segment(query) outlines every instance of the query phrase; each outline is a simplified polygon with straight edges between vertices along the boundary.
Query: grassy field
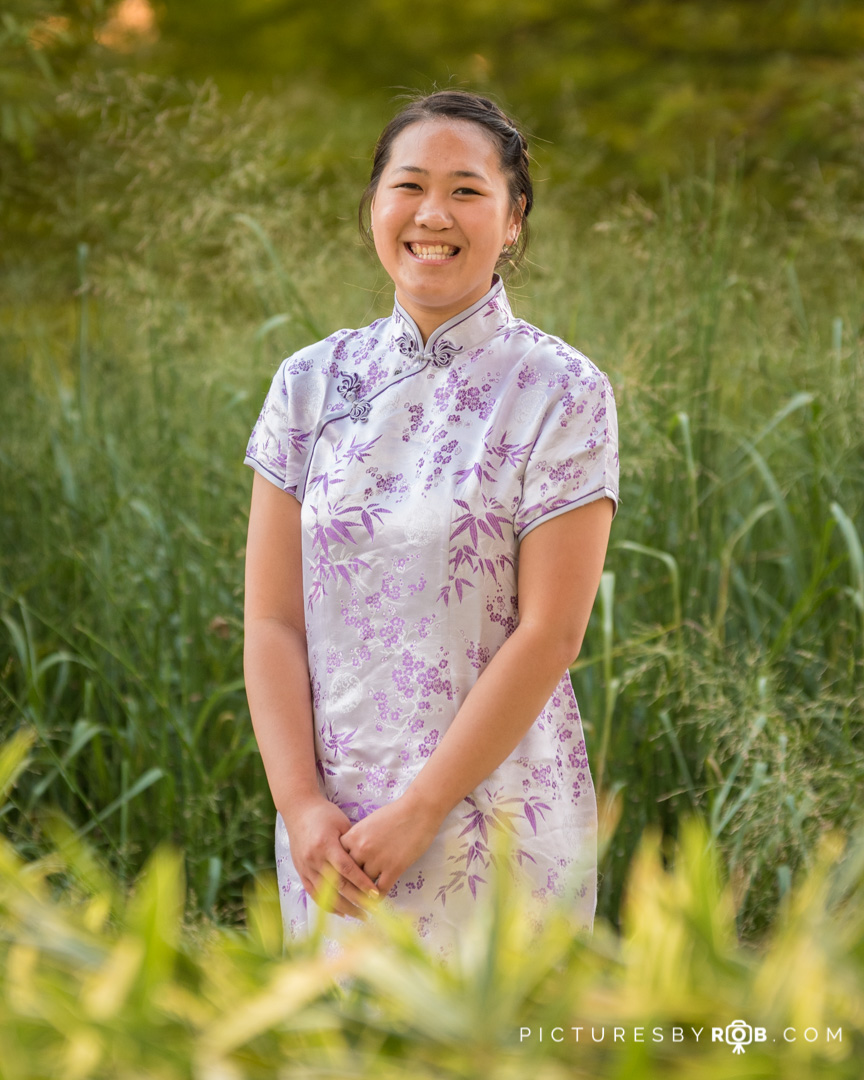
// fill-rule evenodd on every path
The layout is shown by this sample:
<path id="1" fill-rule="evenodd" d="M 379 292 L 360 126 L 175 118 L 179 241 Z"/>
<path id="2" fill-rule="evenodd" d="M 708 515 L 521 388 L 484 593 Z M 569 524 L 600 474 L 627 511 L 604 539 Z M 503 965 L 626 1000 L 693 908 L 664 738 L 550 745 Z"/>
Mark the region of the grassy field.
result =
<path id="1" fill-rule="evenodd" d="M 161 838 L 184 850 L 191 911 L 229 922 L 240 916 L 244 882 L 272 862 L 272 811 L 250 726 L 241 679 L 242 559 L 251 475 L 240 462 L 270 376 L 283 355 L 337 327 L 361 325 L 390 308 L 392 289 L 359 245 L 353 222 L 378 117 L 297 94 L 223 108 L 212 91 L 106 75 L 78 85 L 63 102 L 70 135 L 65 159 L 33 162 L 0 268 L 0 461 L 4 477 L 0 499 L 0 722 L 5 735 L 21 727 L 37 732 L 31 763 L 2 808 L 4 830 L 26 858 L 50 847 L 41 811 L 55 806 L 130 881 Z M 740 934 L 756 937 L 768 928 L 797 871 L 812 865 L 821 835 L 833 825 L 852 832 L 862 796 L 864 680 L 864 372 L 861 343 L 863 286 L 855 213 L 823 176 L 802 176 L 795 210 L 781 215 L 729 166 L 705 166 L 655 201 L 593 195 L 568 182 L 569 161 L 544 147 L 530 265 L 509 286 L 517 312 L 578 346 L 610 374 L 619 401 L 623 500 L 583 656 L 572 670 L 594 773 L 606 798 L 600 912 L 617 922 L 627 867 L 646 824 L 674 837 L 683 813 L 699 812 L 724 856 Z"/>

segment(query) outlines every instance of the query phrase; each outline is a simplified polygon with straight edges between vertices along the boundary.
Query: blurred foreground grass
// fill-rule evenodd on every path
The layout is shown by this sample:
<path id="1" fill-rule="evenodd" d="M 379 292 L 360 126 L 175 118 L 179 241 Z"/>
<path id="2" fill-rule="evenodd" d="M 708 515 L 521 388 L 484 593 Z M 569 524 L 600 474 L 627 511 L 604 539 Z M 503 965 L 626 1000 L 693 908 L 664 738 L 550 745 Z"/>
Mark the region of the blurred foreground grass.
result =
<path id="1" fill-rule="evenodd" d="M 128 896 L 67 824 L 54 820 L 52 850 L 36 861 L 23 861 L 7 841 L 0 841 L 0 1074 L 6 1080 L 112 1080 L 132 1076 L 158 1080 L 271 1080 L 276 1077 L 411 1078 L 482 1080 L 683 1077 L 859 1077 L 864 1039 L 864 850 L 858 838 L 837 870 L 842 841 L 835 833 L 823 839 L 810 872 L 788 892 L 772 933 L 756 952 L 737 943 L 733 899 L 706 828 L 687 822 L 667 867 L 655 838 L 645 839 L 630 873 L 621 937 L 601 925 L 589 941 L 576 938 L 566 917 L 551 916 L 538 936 L 530 931 L 527 910 L 500 882 L 487 934 L 465 936 L 446 967 L 425 954 L 407 923 L 381 916 L 359 929 L 336 956 L 308 944 L 282 957 L 280 911 L 273 875 L 263 875 L 247 894 L 248 931 L 184 926 L 184 863 L 177 852 L 160 846 Z M 0 752 L 0 792 L 22 766 L 28 740 L 19 736 Z M 736 1049 L 732 1036 L 712 1037 L 737 1022 L 745 1045 Z M 60 876 L 66 883 L 58 898 L 55 883 Z"/>
<path id="2" fill-rule="evenodd" d="M 55 806 L 126 881 L 136 876 L 159 839 L 184 852 L 189 908 L 229 921 L 242 915 L 242 883 L 272 860 L 272 813 L 248 719 L 241 681 L 241 581 L 249 477 L 239 461 L 270 377 L 281 356 L 337 326 L 363 325 L 392 304 L 391 288 L 360 248 L 351 224 L 378 118 L 301 90 L 223 108 L 214 89 L 116 73 L 78 78 L 60 98 L 52 153 L 27 165 L 30 217 L 20 216 L 0 257 L 0 529 L 0 724 L 37 733 L 31 767 L 0 808 L 5 832 L 26 861 L 54 850 L 41 809 Z M 728 871 L 738 931 L 754 937 L 769 927 L 797 872 L 815 865 L 822 835 L 834 825 L 853 833 L 861 804 L 864 679 L 864 390 L 860 213 L 818 169 L 800 177 L 796 209 L 780 215 L 726 163 L 668 187 L 658 202 L 593 196 L 567 180 L 569 161 L 544 150 L 553 188 L 540 172 L 532 264 L 509 288 L 517 312 L 577 345 L 611 374 L 621 411 L 622 501 L 595 616 L 573 678 L 604 803 L 601 911 L 616 922 L 628 864 L 646 824 L 674 837 L 683 814 L 701 813 Z"/>

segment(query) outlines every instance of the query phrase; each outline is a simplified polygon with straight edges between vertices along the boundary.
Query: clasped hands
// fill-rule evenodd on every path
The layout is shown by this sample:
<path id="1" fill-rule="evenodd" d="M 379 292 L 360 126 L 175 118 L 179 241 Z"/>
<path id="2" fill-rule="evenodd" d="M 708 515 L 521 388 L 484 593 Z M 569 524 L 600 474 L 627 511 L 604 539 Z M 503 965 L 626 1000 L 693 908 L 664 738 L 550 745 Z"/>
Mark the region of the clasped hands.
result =
<path id="1" fill-rule="evenodd" d="M 428 810 L 421 810 L 406 793 L 353 824 L 340 808 L 321 795 L 299 807 L 294 806 L 291 816 L 285 818 L 292 859 L 306 892 L 316 900 L 330 896 L 329 906 L 337 915 L 362 918 L 369 901 L 387 894 L 398 879 L 431 845 L 442 820 Z"/>

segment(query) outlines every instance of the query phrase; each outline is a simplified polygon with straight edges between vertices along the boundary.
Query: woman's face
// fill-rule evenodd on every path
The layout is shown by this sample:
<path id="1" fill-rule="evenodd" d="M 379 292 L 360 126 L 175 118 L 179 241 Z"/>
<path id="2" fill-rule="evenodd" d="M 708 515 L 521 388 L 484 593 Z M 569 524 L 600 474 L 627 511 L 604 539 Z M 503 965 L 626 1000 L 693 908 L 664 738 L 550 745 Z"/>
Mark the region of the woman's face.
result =
<path id="1" fill-rule="evenodd" d="M 417 324 L 425 339 L 443 323 L 481 298 L 492 285 L 494 269 L 504 245 L 514 243 L 519 233 L 521 215 L 511 204 L 506 176 L 502 173 L 497 147 L 478 124 L 461 120 L 435 119 L 413 123 L 396 137 L 370 207 L 375 247 L 380 261 L 395 284 L 397 299 Z"/>

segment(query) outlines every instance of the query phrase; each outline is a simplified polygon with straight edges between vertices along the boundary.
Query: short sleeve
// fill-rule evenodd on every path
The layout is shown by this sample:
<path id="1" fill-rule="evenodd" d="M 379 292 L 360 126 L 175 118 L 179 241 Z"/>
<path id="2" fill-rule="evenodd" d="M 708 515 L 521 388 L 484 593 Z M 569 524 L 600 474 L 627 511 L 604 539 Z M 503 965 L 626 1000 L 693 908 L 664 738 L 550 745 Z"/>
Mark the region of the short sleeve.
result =
<path id="1" fill-rule="evenodd" d="M 616 513 L 618 502 L 618 439 L 617 416 L 613 392 L 607 377 L 593 367 L 567 388 L 558 388 L 544 415 L 526 463 L 521 497 L 515 517 L 515 533 L 520 542 L 525 535 L 542 522 L 576 507 L 603 497 L 612 499 Z"/>
<path id="2" fill-rule="evenodd" d="M 314 428 L 313 412 L 319 396 L 315 382 L 310 383 L 309 376 L 298 378 L 289 371 L 289 360 L 285 360 L 275 374 L 247 446 L 245 462 L 267 479 L 299 499 L 298 488 L 304 475 Z"/>

